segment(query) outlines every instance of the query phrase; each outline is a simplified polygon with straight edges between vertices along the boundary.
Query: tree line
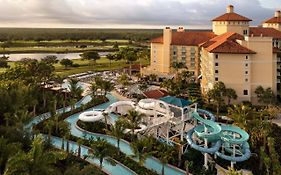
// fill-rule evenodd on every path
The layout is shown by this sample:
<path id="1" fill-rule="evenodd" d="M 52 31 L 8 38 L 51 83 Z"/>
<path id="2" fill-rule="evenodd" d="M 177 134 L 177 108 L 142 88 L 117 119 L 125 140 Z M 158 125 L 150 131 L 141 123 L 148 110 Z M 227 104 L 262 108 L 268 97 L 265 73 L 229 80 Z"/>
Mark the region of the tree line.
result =
<path id="1" fill-rule="evenodd" d="M 66 29 L 58 28 L 54 29 L 40 28 L 36 29 L 32 28 L 0 28 L 0 41 L 19 40 L 29 40 L 40 41 L 47 40 L 45 41 L 54 40 L 96 40 L 117 39 L 123 39 L 137 41 L 146 41 L 158 36 L 162 35 L 162 30 L 152 29 Z"/>

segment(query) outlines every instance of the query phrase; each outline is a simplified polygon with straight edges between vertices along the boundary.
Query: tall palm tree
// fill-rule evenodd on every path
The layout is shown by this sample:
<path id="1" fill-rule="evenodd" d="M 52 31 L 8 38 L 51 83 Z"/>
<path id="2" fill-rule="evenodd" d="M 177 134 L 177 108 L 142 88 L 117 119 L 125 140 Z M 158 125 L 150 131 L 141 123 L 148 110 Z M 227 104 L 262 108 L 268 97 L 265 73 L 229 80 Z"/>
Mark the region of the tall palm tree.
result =
<path id="1" fill-rule="evenodd" d="M 129 129 L 131 129 L 132 140 L 134 139 L 135 129 L 137 129 L 142 122 L 142 120 L 144 116 L 144 114 L 140 114 L 140 113 L 134 110 L 129 110 L 127 115 L 126 116 L 125 121 L 127 121 L 126 123 Z"/>
<path id="2" fill-rule="evenodd" d="M 75 79 L 70 79 L 69 84 L 69 88 L 70 94 L 73 100 L 75 100 L 76 103 L 78 99 L 81 98 L 83 91 L 82 87 L 79 84 L 79 80 Z"/>
<path id="3" fill-rule="evenodd" d="M 91 146 L 92 150 L 89 150 L 90 157 L 93 157 L 99 159 L 100 167 L 102 169 L 104 159 L 112 154 L 114 154 L 114 152 L 110 144 L 104 139 L 102 139 L 98 137 L 97 140 L 92 141 Z"/>
<path id="4" fill-rule="evenodd" d="M 226 88 L 225 91 L 225 96 L 226 96 L 228 100 L 227 101 L 228 105 L 230 105 L 231 99 L 235 99 L 233 100 L 237 99 L 237 95 L 235 90 L 231 88 Z"/>
<path id="5" fill-rule="evenodd" d="M 117 146 L 120 154 L 120 141 L 124 135 L 124 133 L 125 129 L 124 124 L 122 120 L 118 120 L 115 124 L 116 125 L 111 125 L 110 131 L 109 129 L 107 132 L 108 134 L 114 136 L 117 140 Z"/>
<path id="6" fill-rule="evenodd" d="M 174 158 L 174 154 L 175 152 L 174 148 L 166 144 L 162 144 L 157 147 L 159 157 L 157 158 L 161 161 L 162 165 L 161 174 L 164 175 L 165 173 L 165 164 L 166 164 L 171 160 Z"/>
<path id="7" fill-rule="evenodd" d="M 140 140 L 136 140 L 132 142 L 130 144 L 134 154 L 133 157 L 137 157 L 140 164 L 143 165 L 147 157 L 151 156 L 153 153 L 153 139 L 150 137 L 146 137 Z"/>
<path id="8" fill-rule="evenodd" d="M 53 174 L 55 169 L 54 165 L 58 160 L 62 160 L 66 158 L 65 154 L 62 152 L 47 150 L 44 148 L 43 137 L 39 136 L 37 136 L 34 140 L 32 144 L 32 147 L 29 152 L 25 153 L 26 152 L 20 152 L 16 154 L 8 161 L 6 169 L 4 173 L 4 175 L 16 175 L 20 174 L 37 175 L 46 175 Z"/>
<path id="9" fill-rule="evenodd" d="M 109 54 L 106 56 L 109 61 L 110 69 L 111 71 L 112 65 L 112 61 L 116 59 L 114 54 Z"/>
<path id="10" fill-rule="evenodd" d="M 125 59 L 125 60 L 129 62 L 129 74 L 131 77 L 132 73 L 132 63 L 137 60 L 137 52 L 136 50 L 132 48 L 127 47 L 125 48 L 121 51 L 122 55 Z"/>

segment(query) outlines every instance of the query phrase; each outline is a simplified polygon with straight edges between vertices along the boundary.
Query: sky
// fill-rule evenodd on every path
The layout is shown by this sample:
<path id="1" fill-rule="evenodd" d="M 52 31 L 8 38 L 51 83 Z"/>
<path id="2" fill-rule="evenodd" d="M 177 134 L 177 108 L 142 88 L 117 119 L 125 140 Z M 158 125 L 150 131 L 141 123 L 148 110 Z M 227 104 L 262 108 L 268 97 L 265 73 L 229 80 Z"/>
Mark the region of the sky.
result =
<path id="1" fill-rule="evenodd" d="M 211 20 L 216 17 L 225 13 L 227 5 L 232 4 L 235 8 L 235 12 L 254 20 L 250 25 L 259 25 L 264 20 L 273 16 L 276 10 L 281 10 L 281 0 L 0 0 L 0 27 L 42 27 L 61 28 L 65 27 L 76 28 L 162 28 L 166 26 L 174 27 L 183 26 L 186 28 L 211 28 Z"/>

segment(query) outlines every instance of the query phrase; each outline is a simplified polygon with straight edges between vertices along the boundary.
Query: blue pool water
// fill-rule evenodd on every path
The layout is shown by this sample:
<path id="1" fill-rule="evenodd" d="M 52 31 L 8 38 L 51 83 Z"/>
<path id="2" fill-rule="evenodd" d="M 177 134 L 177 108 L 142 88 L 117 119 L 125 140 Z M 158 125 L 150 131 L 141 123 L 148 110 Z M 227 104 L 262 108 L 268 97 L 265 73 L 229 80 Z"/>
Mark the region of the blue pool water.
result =
<path id="1" fill-rule="evenodd" d="M 107 172 L 114 175 L 136 175 L 136 173 L 135 173 L 129 169 L 126 168 L 118 164 L 114 165 L 113 165 L 108 161 L 105 159 L 103 163 L 103 169 Z M 61 138 L 53 137 L 52 138 L 52 145 L 57 148 L 60 149 L 61 149 L 62 144 L 63 140 Z M 78 151 L 78 144 L 74 142 L 69 142 L 69 151 L 75 153 L 79 152 Z M 83 157 L 88 155 L 89 148 L 84 146 L 81 146 L 81 155 L 82 159 Z M 94 164 L 99 165 L 99 160 L 95 158 L 89 157 L 86 160 L 89 162 Z M 65 140 L 64 142 L 64 148 L 65 152 L 67 149 L 67 145 Z"/>
<path id="2" fill-rule="evenodd" d="M 108 141 L 111 144 L 117 147 L 117 139 L 114 138 L 107 135 L 98 134 L 80 130 L 76 128 L 76 123 L 78 120 L 79 114 L 83 113 L 82 112 L 73 115 L 66 119 L 66 121 L 70 123 L 71 129 L 71 134 L 77 137 L 91 139 L 89 138 L 95 139 L 99 137 L 104 139 Z M 145 162 L 145 167 L 158 173 L 161 174 L 162 165 L 159 160 L 157 160 L 152 158 L 148 158 Z M 120 143 L 120 150 L 124 153 L 129 156 L 133 156 L 133 152 L 128 142 L 121 140 Z M 184 171 L 165 165 L 165 174 L 170 175 L 185 175 Z M 106 96 L 109 98 L 109 102 L 103 104 L 87 110 L 85 111 L 90 111 L 94 109 L 104 109 L 106 108 L 113 103 L 117 101 L 115 97 L 111 95 Z M 112 120 L 117 120 L 119 116 L 114 115 L 110 115 L 115 118 Z"/>

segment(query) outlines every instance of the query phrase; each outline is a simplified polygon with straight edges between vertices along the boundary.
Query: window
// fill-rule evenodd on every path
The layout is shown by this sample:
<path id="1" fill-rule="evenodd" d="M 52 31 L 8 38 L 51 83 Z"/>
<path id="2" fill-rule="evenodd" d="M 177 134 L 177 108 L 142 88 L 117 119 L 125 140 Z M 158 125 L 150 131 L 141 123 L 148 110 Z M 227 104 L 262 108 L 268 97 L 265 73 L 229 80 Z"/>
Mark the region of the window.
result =
<path id="1" fill-rule="evenodd" d="M 215 66 L 219 66 L 219 64 L 217 63 L 215 63 Z"/>
<path id="2" fill-rule="evenodd" d="M 215 77 L 215 81 L 218 81 L 218 77 Z"/>
<path id="3" fill-rule="evenodd" d="M 176 51 L 174 51 L 173 54 L 176 55 Z"/>
<path id="4" fill-rule="evenodd" d="M 248 56 L 247 55 L 245 59 L 248 60 Z"/>
<path id="5" fill-rule="evenodd" d="M 215 70 L 215 73 L 219 73 L 219 71 L 217 70 Z"/>
<path id="6" fill-rule="evenodd" d="M 245 74 L 248 75 L 248 71 L 245 71 Z"/>
<path id="7" fill-rule="evenodd" d="M 215 56 L 215 57 L 217 60 L 219 56 L 218 55 L 217 53 Z"/>
<path id="8" fill-rule="evenodd" d="M 248 90 L 244 90 L 243 93 L 246 97 L 248 94 Z"/>
<path id="9" fill-rule="evenodd" d="M 248 34 L 248 30 L 243 30 L 243 34 L 246 35 Z"/>
<path id="10" fill-rule="evenodd" d="M 248 82 L 248 79 L 246 77 L 245 82 Z"/>
<path id="11" fill-rule="evenodd" d="M 246 62 L 245 67 L 248 67 L 248 63 L 247 64 Z"/>

